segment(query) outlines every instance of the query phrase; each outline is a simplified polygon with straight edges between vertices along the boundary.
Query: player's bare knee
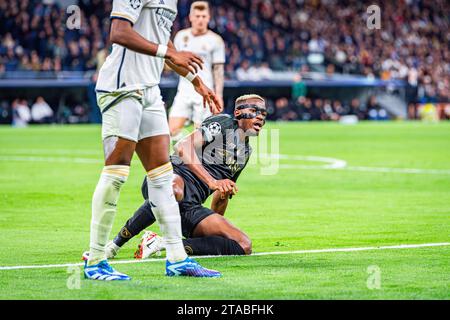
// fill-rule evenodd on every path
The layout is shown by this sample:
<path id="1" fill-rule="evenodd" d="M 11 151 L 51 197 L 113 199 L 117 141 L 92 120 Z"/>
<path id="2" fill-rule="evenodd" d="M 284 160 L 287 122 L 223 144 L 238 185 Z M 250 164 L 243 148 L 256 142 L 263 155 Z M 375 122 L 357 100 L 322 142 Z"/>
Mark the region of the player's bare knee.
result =
<path id="1" fill-rule="evenodd" d="M 179 202 L 184 198 L 184 181 L 179 175 L 175 174 L 173 176 L 173 185 L 172 183 L 174 195 L 178 203 Z"/>
<path id="2" fill-rule="evenodd" d="M 117 165 L 130 166 L 131 164 L 131 160 L 128 158 L 124 156 L 119 156 L 121 157 L 109 158 L 108 157 L 107 162 L 112 165 Z"/>
<path id="3" fill-rule="evenodd" d="M 108 158 L 107 156 L 105 163 L 108 165 L 117 165 L 130 166 L 132 156 L 124 152 L 124 153 L 117 152 L 113 152 Z"/>

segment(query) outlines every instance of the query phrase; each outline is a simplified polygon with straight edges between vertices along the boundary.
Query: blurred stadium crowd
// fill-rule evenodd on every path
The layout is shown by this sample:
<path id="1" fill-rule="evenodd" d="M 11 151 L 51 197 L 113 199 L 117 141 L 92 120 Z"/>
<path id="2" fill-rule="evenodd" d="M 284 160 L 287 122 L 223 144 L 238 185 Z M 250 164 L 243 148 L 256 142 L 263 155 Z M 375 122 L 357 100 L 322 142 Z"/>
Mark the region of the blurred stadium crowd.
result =
<path id="1" fill-rule="evenodd" d="M 446 0 L 422 0 L 376 1 L 381 8 L 381 30 L 369 30 L 366 25 L 367 15 L 366 10 L 372 1 L 340 0 L 212 0 L 212 19 L 210 27 L 224 38 L 226 45 L 226 78 L 257 81 L 271 78 L 274 71 L 283 71 L 361 74 L 369 78 L 400 79 L 407 81 L 409 101 L 423 103 L 448 102 L 450 98 L 450 13 L 450 2 Z M 81 30 L 70 30 L 65 27 L 69 14 L 53 0 L 0 0 L 0 76 L 11 71 L 45 72 L 72 71 L 96 71 L 108 56 L 110 44 L 108 38 L 112 0 L 78 0 L 82 18 Z M 352 100 L 347 103 L 319 99 L 298 101 L 298 97 L 286 97 L 274 101 L 275 109 L 290 110 L 281 112 L 283 119 L 335 119 L 338 114 L 356 112 L 361 118 L 370 119 L 370 104 Z M 190 0 L 178 0 L 179 12 L 173 34 L 189 25 L 188 19 Z M 333 110 L 304 116 L 310 104 L 313 109 Z M 351 111 L 359 109 L 362 104 L 364 111 Z"/>
<path id="2" fill-rule="evenodd" d="M 283 97 L 273 100 L 267 99 L 268 116 L 266 120 L 273 121 L 338 121 L 347 116 L 353 116 L 360 120 L 382 121 L 391 119 L 388 113 L 377 101 L 376 96 L 370 96 L 366 102 L 354 97 L 349 103 L 342 102 L 338 100 L 324 99 L 319 98 L 313 99 L 300 95 L 296 100 Z M 71 108 L 66 105 L 55 113 L 43 97 L 38 97 L 34 102 L 26 99 L 16 99 L 10 105 L 5 101 L 0 102 L 0 124 L 12 124 L 19 127 L 30 124 L 71 123 L 89 123 L 88 109 L 86 105 L 78 104 Z M 435 104 L 429 103 L 409 105 L 408 112 L 408 119 L 433 121 L 444 120 L 450 120 L 450 104 L 442 103 Z"/>

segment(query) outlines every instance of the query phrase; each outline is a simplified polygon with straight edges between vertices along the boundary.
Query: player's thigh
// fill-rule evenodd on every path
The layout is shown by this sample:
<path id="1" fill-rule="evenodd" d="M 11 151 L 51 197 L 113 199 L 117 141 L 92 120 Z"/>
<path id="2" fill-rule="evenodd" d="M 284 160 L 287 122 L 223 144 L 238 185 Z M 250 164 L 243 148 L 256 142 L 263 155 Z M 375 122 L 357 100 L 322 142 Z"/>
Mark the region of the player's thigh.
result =
<path id="1" fill-rule="evenodd" d="M 221 236 L 226 238 L 231 239 L 239 243 L 248 242 L 250 241 L 247 235 L 228 221 L 228 220 L 221 215 L 215 213 L 208 216 L 198 223 L 191 234 L 195 237 L 216 236 Z"/>
<path id="2" fill-rule="evenodd" d="M 169 135 L 169 130 L 166 111 L 164 102 L 163 102 L 160 90 L 158 86 L 153 86 L 145 90 L 144 97 L 144 108 L 142 114 L 142 118 L 139 129 L 139 141 L 146 138 L 158 136 L 163 135 Z"/>
<path id="3" fill-rule="evenodd" d="M 169 130 L 165 108 L 160 92 L 159 87 L 155 86 L 146 90 L 145 97 L 145 105 L 142 113 L 142 117 L 139 129 L 139 141 L 136 147 L 136 151 L 146 170 L 149 171 L 159 166 L 166 164 L 169 160 L 169 149 L 170 141 Z"/>
<path id="4" fill-rule="evenodd" d="M 102 111 L 102 135 L 106 165 L 129 165 L 139 136 L 139 128 L 141 121 L 143 107 L 141 101 L 133 96 L 133 93 L 122 93 L 117 96 L 112 94 L 103 97 L 103 99 L 99 99 L 99 105 Z"/>
<path id="5" fill-rule="evenodd" d="M 143 165 L 145 170 L 148 172 L 169 162 L 169 153 L 168 151 L 170 140 L 169 134 L 165 135 L 161 135 L 147 138 L 140 140 L 136 146 L 136 152 L 140 160 Z"/>
<path id="6" fill-rule="evenodd" d="M 203 100 L 201 99 L 196 99 L 195 103 L 193 105 L 193 113 L 192 120 L 196 128 L 200 127 L 201 123 L 207 118 L 211 116 L 212 114 L 208 106 L 204 107 L 203 104 Z"/>
<path id="7" fill-rule="evenodd" d="M 127 92 L 117 95 L 113 94 L 109 94 L 98 99 L 99 107 L 101 108 L 102 116 L 102 139 L 104 140 L 109 137 L 115 136 L 132 141 L 137 142 L 139 137 L 139 128 L 141 124 L 143 109 L 143 105 L 141 101 L 134 97 L 132 93 L 125 93 Z"/>
<path id="8" fill-rule="evenodd" d="M 123 165 L 130 166 L 133 155 L 137 144 L 133 141 L 117 137 L 108 137 L 103 141 L 105 161 L 105 166 L 114 165 Z"/>

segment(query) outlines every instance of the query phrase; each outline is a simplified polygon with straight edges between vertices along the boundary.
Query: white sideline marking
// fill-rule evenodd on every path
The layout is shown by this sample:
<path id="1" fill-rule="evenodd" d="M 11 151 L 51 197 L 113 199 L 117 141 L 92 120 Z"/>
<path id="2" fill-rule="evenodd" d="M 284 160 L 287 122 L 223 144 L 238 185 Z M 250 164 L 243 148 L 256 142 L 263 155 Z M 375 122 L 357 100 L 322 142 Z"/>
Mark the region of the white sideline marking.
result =
<path id="1" fill-rule="evenodd" d="M 411 244 L 389 246 L 371 247 L 341 248 L 337 248 L 305 250 L 289 251 L 267 252 L 254 253 L 249 256 L 241 256 L 244 257 L 274 255 L 302 254 L 315 253 L 346 252 L 369 251 L 378 250 L 401 249 L 405 249 L 429 247 L 449 246 L 450 244 L 446 242 L 444 243 Z M 0 271 L 7 270 L 32 269 L 59 268 L 78 266 L 83 266 L 84 263 L 71 263 L 67 264 L 39 265 L 17 266 L 8 266 L 0 267 Z M 138 260 L 125 260 L 120 261 L 109 260 L 110 264 L 129 264 L 153 262 L 165 261 L 165 258 L 154 258 L 156 259 Z M 229 256 L 219 255 L 221 256 L 195 256 L 196 259 L 231 257 Z"/>

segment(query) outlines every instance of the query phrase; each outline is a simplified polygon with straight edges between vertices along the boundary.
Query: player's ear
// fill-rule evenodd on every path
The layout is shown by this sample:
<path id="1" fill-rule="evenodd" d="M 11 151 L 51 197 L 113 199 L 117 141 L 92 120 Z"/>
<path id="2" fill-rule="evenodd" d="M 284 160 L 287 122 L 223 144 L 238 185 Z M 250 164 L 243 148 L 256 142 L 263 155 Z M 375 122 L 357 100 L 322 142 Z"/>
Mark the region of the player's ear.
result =
<path id="1" fill-rule="evenodd" d="M 237 117 L 237 116 L 241 115 L 242 111 L 240 110 L 235 109 L 234 112 L 234 116 Z"/>

